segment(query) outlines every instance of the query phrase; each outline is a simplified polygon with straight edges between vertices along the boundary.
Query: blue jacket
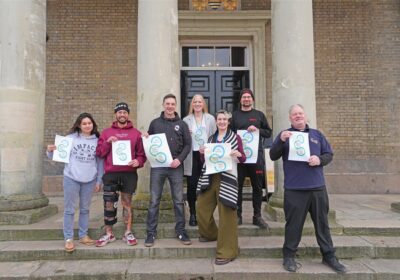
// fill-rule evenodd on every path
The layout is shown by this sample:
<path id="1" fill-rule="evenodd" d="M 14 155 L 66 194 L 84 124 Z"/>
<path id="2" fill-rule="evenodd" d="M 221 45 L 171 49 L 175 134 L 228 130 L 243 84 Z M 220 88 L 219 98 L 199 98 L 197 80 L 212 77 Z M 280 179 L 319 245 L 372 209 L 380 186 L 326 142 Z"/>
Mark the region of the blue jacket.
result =
<path id="1" fill-rule="evenodd" d="M 270 150 L 270 158 L 274 161 L 282 157 L 284 174 L 284 188 L 292 190 L 305 190 L 316 189 L 325 187 L 325 181 L 323 171 L 323 167 L 332 161 L 333 156 L 333 152 L 330 145 L 324 135 L 319 131 L 315 129 L 311 129 L 306 125 L 306 129 L 302 132 L 309 133 L 310 155 L 315 155 L 319 157 L 321 162 L 320 166 L 309 166 L 308 162 L 294 161 L 288 161 L 289 147 L 289 141 L 283 142 L 280 138 L 282 132 L 276 137 Z M 290 131 L 299 131 L 293 128 L 287 129 Z"/>

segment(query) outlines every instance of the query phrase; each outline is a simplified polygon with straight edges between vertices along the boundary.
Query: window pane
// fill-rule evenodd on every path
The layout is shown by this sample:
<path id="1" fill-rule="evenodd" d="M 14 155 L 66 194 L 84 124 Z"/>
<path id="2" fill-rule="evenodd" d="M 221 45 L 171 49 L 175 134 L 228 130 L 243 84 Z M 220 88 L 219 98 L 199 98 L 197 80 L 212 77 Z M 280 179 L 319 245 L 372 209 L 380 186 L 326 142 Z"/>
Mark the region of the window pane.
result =
<path id="1" fill-rule="evenodd" d="M 230 52 L 230 48 L 228 47 L 216 47 L 215 54 L 215 66 L 219 67 L 223 66 L 228 67 L 230 66 L 230 56 L 229 58 Z"/>
<path id="2" fill-rule="evenodd" d="M 235 67 L 242 67 L 246 66 L 245 63 L 245 47 L 232 47 L 232 66 Z"/>
<path id="3" fill-rule="evenodd" d="M 199 65 L 197 66 L 205 67 L 209 67 L 214 66 L 214 51 L 213 47 L 199 47 Z"/>
<path id="4" fill-rule="evenodd" d="M 182 66 L 185 67 L 196 67 L 197 65 L 197 48 L 195 47 L 183 47 L 182 50 Z"/>

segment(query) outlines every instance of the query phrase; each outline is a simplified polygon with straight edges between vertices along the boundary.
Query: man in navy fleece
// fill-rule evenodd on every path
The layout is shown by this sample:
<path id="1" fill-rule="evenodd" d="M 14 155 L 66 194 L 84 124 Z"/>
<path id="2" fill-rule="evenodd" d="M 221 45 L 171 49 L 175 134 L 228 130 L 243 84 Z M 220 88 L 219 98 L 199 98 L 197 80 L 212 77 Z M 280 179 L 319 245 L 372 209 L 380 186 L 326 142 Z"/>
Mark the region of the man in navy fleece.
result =
<path id="1" fill-rule="evenodd" d="M 291 124 L 291 128 L 280 132 L 274 141 L 270 150 L 270 158 L 274 161 L 282 157 L 284 174 L 284 211 L 286 220 L 285 231 L 285 239 L 283 247 L 283 265 L 286 270 L 294 273 L 298 268 L 294 258 L 301 238 L 303 228 L 307 213 L 309 212 L 313 221 L 317 240 L 323 257 L 322 262 L 338 273 L 345 273 L 347 269 L 336 258 L 328 222 L 329 203 L 323 171 L 323 167 L 331 162 L 333 158 L 333 153 L 330 145 L 325 137 L 320 131 L 310 128 L 307 124 L 307 118 L 303 106 L 297 104 L 290 107 L 289 112 L 289 119 Z M 307 162 L 289 160 L 289 139 L 294 132 L 301 132 L 308 133 L 310 152 L 310 157 Z"/>

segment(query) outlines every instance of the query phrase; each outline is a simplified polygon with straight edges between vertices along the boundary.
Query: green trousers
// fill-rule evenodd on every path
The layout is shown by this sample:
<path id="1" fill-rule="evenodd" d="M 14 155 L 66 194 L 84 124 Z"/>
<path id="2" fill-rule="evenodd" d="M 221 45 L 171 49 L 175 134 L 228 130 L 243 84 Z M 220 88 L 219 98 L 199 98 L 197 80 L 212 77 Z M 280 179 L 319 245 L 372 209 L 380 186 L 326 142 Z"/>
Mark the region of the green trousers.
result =
<path id="1" fill-rule="evenodd" d="M 211 241 L 217 240 L 216 258 L 237 258 L 239 250 L 238 243 L 237 210 L 225 206 L 218 200 L 221 178 L 221 174 L 213 174 L 210 179 L 211 183 L 210 189 L 200 194 L 197 198 L 197 204 L 196 211 L 199 230 L 199 235 Z M 217 227 L 213 214 L 218 205 L 219 220 L 219 224 Z"/>

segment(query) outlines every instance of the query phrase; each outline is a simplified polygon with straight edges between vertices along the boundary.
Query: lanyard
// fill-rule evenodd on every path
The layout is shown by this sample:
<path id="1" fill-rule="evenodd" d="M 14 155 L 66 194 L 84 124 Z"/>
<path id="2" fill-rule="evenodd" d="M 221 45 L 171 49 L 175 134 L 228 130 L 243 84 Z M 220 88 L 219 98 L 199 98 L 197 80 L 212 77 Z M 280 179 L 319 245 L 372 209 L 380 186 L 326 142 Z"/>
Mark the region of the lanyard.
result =
<path id="1" fill-rule="evenodd" d="M 202 113 L 201 121 L 200 122 L 200 126 L 197 122 L 196 117 L 197 116 L 193 115 L 194 117 L 194 121 L 197 129 L 201 128 L 203 123 L 204 114 Z"/>

